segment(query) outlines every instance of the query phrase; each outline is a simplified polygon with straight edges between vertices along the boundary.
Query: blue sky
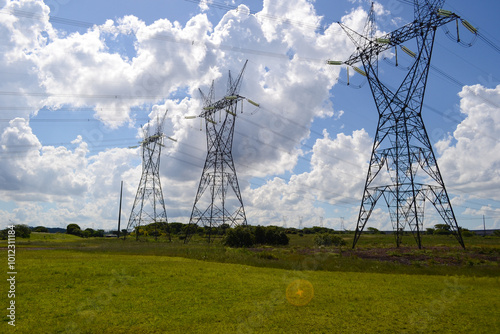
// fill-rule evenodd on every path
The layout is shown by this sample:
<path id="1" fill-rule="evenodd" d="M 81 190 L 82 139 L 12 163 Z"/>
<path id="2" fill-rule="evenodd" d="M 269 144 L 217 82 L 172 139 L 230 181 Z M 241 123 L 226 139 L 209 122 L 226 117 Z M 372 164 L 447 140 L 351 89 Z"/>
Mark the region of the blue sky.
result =
<path id="1" fill-rule="evenodd" d="M 249 223 L 298 226 L 300 219 L 305 227 L 322 224 L 338 229 L 343 218 L 345 225 L 352 228 L 356 221 L 377 122 L 376 110 L 369 87 L 361 75 L 351 75 L 351 87 L 341 84 L 346 80 L 347 70 L 325 66 L 326 59 L 345 60 L 354 49 L 351 42 L 335 23 L 341 20 L 359 29 L 363 26 L 370 3 L 366 1 L 298 1 L 292 6 L 286 1 L 213 1 L 203 2 L 180 0 L 158 1 L 99 1 L 55 0 L 2 1 L 0 19 L 2 64 L 0 141 L 2 177 L 0 187 L 0 228 L 10 222 L 63 227 L 74 222 L 84 227 L 111 229 L 116 225 L 120 180 L 125 182 L 123 217 L 127 221 L 141 172 L 140 150 L 128 148 L 139 141 L 140 127 L 162 110 L 170 109 L 165 131 L 178 139 L 178 143 L 169 143 L 162 157 L 162 183 L 170 221 L 188 222 L 205 156 L 205 135 L 198 120 L 186 121 L 183 116 L 198 114 L 201 107 L 197 89 L 206 90 L 210 82 L 216 78 L 216 97 L 223 96 L 228 71 L 237 72 L 248 58 L 241 94 L 261 103 L 262 108 L 254 111 L 249 104 L 237 122 L 233 153 Z M 448 24 L 449 37 L 441 27 L 437 33 L 425 101 L 423 117 L 460 225 L 472 229 L 481 227 L 483 214 L 489 228 L 500 227 L 500 157 L 498 140 L 500 133 L 500 71 L 498 67 L 500 40 L 493 34 L 499 30 L 497 15 L 500 5 L 496 2 L 447 1 L 444 7 L 467 19 L 493 47 L 460 26 L 460 38 L 471 47 L 456 44 L 456 24 Z M 389 0 L 377 3 L 378 30 L 388 32 L 414 19 L 412 8 L 406 1 Z M 396 86 L 404 72 L 391 65 L 393 58 L 380 62 L 381 76 L 389 85 Z M 391 228 L 385 207 L 379 206 L 368 225 L 384 229 Z M 440 221 L 429 207 L 424 224 L 427 228 Z M 401 68 L 412 61 L 400 54 Z"/>

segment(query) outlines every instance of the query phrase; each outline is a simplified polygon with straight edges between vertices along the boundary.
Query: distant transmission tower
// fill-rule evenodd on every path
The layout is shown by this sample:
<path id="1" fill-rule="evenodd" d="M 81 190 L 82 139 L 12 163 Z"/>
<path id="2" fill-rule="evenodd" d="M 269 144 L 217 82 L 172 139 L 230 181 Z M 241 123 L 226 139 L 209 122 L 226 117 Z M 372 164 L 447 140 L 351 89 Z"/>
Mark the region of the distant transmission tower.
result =
<path id="1" fill-rule="evenodd" d="M 226 95 L 221 99 L 214 102 L 214 82 L 206 96 L 200 89 L 203 100 L 203 112 L 198 116 L 189 116 L 185 118 L 193 118 L 200 117 L 205 119 L 207 142 L 207 155 L 193 207 L 187 231 L 185 242 L 189 241 L 191 235 L 196 231 L 196 227 L 200 225 L 206 228 L 208 235 L 208 242 L 210 242 L 213 236 L 218 234 L 218 229 L 223 225 L 235 226 L 247 224 L 245 212 L 232 155 L 232 147 L 233 137 L 238 108 L 238 104 L 242 105 L 244 99 L 258 108 L 258 103 L 238 95 L 242 82 L 242 78 L 247 62 L 246 62 L 237 78 L 233 79 L 230 71 L 228 81 Z"/>
<path id="2" fill-rule="evenodd" d="M 458 16 L 441 8 L 445 0 L 415 0 L 414 4 L 415 20 L 408 24 L 380 38 L 375 38 L 375 25 L 373 4 L 362 36 L 341 23 L 341 26 L 358 48 L 346 62 L 328 61 L 328 64 L 353 66 L 355 71 L 367 77 L 379 114 L 379 119 L 353 243 L 354 248 L 378 200 L 383 197 L 388 207 L 398 248 L 405 228 L 408 225 L 420 249 L 421 247 L 421 232 L 423 228 L 424 210 L 425 201 L 429 201 L 435 207 L 462 247 L 465 247 L 438 165 L 421 116 L 423 101 L 430 64 L 436 29 L 452 21 L 459 20 Z M 382 52 L 394 47 L 398 47 L 415 60 L 405 78 L 397 90 L 393 91 L 383 84 L 379 78 L 378 67 L 378 57 Z M 416 39 L 417 50 L 415 53 L 401 43 Z M 466 20 L 461 21 L 474 34 L 475 30 Z M 360 62 L 363 64 L 364 71 L 352 65 Z M 380 173 L 386 167 L 388 174 Z"/>
<path id="3" fill-rule="evenodd" d="M 282 226 L 283 228 L 287 228 L 287 217 L 285 216 L 283 216 L 282 221 L 283 219 Z"/>
<path id="4" fill-rule="evenodd" d="M 156 130 L 150 134 L 151 128 L 149 124 L 143 128 L 144 139 L 140 143 L 142 150 L 142 174 L 127 227 L 127 230 L 136 232 L 136 241 L 139 237 L 139 227 L 155 223 L 155 240 L 161 231 L 165 231 L 168 235 L 170 240 L 167 217 L 164 201 L 159 172 L 161 151 L 164 137 L 175 141 L 172 137 L 166 137 L 163 133 L 163 124 L 167 114 L 167 110 L 161 119 L 157 116 Z M 135 145 L 133 148 L 139 147 Z"/>

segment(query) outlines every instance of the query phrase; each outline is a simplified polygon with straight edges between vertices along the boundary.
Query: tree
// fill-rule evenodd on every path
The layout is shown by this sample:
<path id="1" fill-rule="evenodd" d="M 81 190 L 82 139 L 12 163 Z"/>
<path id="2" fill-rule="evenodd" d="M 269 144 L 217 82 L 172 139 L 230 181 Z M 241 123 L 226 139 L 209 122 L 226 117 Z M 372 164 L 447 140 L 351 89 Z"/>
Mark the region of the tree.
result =
<path id="1" fill-rule="evenodd" d="M 265 242 L 263 243 L 270 245 L 288 245 L 289 241 L 289 239 L 286 235 L 284 231 L 280 231 L 278 228 L 274 227 L 267 227 L 265 231 Z"/>
<path id="2" fill-rule="evenodd" d="M 81 236 L 85 238 L 88 238 L 93 236 L 94 230 L 90 228 L 88 228 L 83 231 L 81 231 Z"/>
<path id="3" fill-rule="evenodd" d="M 171 235 L 172 234 L 181 234 L 184 230 L 184 224 L 177 222 L 171 222 L 173 223 L 169 223 L 169 227 Z"/>
<path id="4" fill-rule="evenodd" d="M 255 239 L 254 237 L 248 228 L 240 226 L 236 227 L 236 228 L 228 230 L 225 237 L 224 242 L 225 245 L 231 247 L 252 247 L 255 243 Z"/>
<path id="5" fill-rule="evenodd" d="M 128 234 L 129 234 L 127 229 L 123 229 L 121 230 L 123 237 L 124 241 L 126 237 Z"/>
<path id="6" fill-rule="evenodd" d="M 34 230 L 33 228 L 33 232 L 49 233 L 47 232 L 49 232 L 48 228 L 47 228 L 43 226 L 37 226 Z"/>
<path id="7" fill-rule="evenodd" d="M 31 230 L 27 225 L 23 224 L 17 224 L 19 225 L 14 225 L 14 229 L 16 233 L 16 237 L 25 238 L 30 238 Z"/>
<path id="8" fill-rule="evenodd" d="M 451 234 L 450 228 L 451 227 L 446 224 L 437 224 L 433 227 L 435 227 L 434 234 L 441 235 L 447 235 Z"/>
<path id="9" fill-rule="evenodd" d="M 376 228 L 372 227 L 368 227 L 367 229 L 370 233 L 374 234 L 378 234 L 380 231 Z"/>
<path id="10" fill-rule="evenodd" d="M 18 225 L 14 225 L 15 237 L 18 238 L 30 238 L 31 230 L 27 225 L 21 224 L 16 224 Z M 10 228 L 6 228 L 6 229 L 0 231 L 0 237 L 3 241 L 4 240 L 8 239 L 9 232 Z"/>
<path id="11" fill-rule="evenodd" d="M 460 232 L 463 237 L 471 237 L 475 236 L 475 233 L 471 232 L 469 229 L 465 228 L 459 227 Z"/>
<path id="12" fill-rule="evenodd" d="M 67 224 L 66 233 L 69 234 L 70 234 L 78 236 L 82 236 L 82 232 L 79 226 L 80 225 L 74 224 L 69 224 L 68 226 Z"/>
<path id="13" fill-rule="evenodd" d="M 289 240 L 289 238 L 284 231 L 281 231 L 279 235 L 279 244 L 282 245 L 288 245 L 289 243 L 290 238 Z"/>
<path id="14" fill-rule="evenodd" d="M 218 230 L 218 234 L 221 235 L 225 235 L 227 230 L 230 228 L 230 225 L 226 223 L 225 223 L 221 225 L 220 226 Z"/>
<path id="15" fill-rule="evenodd" d="M 255 239 L 255 243 L 258 244 L 264 244 L 266 241 L 266 233 L 265 228 L 259 225 L 259 226 L 256 227 L 254 231 Z"/>

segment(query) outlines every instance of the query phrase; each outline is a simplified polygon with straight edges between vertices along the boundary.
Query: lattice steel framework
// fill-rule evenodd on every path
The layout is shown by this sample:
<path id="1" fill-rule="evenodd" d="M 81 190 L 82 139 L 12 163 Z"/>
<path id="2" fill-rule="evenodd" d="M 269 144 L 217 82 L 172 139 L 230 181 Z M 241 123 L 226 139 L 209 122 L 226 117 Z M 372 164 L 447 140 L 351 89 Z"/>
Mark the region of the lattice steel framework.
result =
<path id="1" fill-rule="evenodd" d="M 228 79 L 226 97 L 214 102 L 214 82 L 206 96 L 200 89 L 203 100 L 203 112 L 198 116 L 205 119 L 207 143 L 207 155 L 187 230 L 186 243 L 190 238 L 200 224 L 208 231 L 208 242 L 216 236 L 220 227 L 226 224 L 232 227 L 247 224 L 245 212 L 232 155 L 232 147 L 233 137 L 238 108 L 238 104 L 243 103 L 244 97 L 238 95 L 242 82 L 242 78 L 247 62 L 246 62 L 237 78 L 233 79 L 230 71 Z"/>
<path id="2" fill-rule="evenodd" d="M 157 117 L 157 122 L 155 132 L 150 134 L 151 128 L 149 124 L 143 128 L 144 139 L 140 142 L 142 150 L 142 174 L 128 223 L 127 228 L 128 232 L 136 230 L 136 240 L 139 236 L 138 230 L 140 226 L 144 226 L 152 223 L 156 223 L 155 228 L 159 226 L 160 231 L 165 231 L 170 239 L 167 217 L 160 179 L 160 158 L 165 136 L 163 133 L 163 124 L 167 113 L 166 111 L 162 118 Z"/>
<path id="3" fill-rule="evenodd" d="M 457 19 L 456 15 L 450 12 L 441 10 L 444 0 L 414 1 L 415 20 L 408 24 L 382 37 L 374 38 L 375 28 L 373 6 L 362 35 L 341 24 L 344 30 L 355 44 L 357 48 L 353 55 L 344 63 L 351 66 L 361 61 L 364 71 L 358 70 L 367 77 L 379 114 L 379 118 L 353 243 L 354 248 L 378 200 L 383 197 L 388 207 L 398 248 L 401 242 L 403 231 L 406 226 L 410 228 L 419 248 L 421 248 L 421 232 L 423 228 L 424 204 L 428 200 L 435 208 L 463 248 L 465 246 L 434 153 L 425 128 L 421 113 L 432 53 L 436 28 Z M 415 59 L 398 90 L 390 89 L 380 81 L 378 70 L 378 57 L 383 51 L 398 47 Z M 411 40 L 416 40 L 417 50 L 413 52 L 401 44 Z M 388 174 L 381 173 L 382 169 L 387 169 Z"/>

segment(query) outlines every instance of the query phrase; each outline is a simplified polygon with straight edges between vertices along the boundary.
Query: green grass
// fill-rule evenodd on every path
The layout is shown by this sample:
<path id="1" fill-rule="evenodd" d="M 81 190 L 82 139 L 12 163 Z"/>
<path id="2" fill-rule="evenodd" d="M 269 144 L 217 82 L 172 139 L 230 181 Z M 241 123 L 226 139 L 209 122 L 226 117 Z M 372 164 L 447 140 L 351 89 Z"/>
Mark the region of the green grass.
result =
<path id="1" fill-rule="evenodd" d="M 163 256 L 109 254 L 50 249 L 46 250 L 26 250 L 18 255 L 17 332 L 30 333 L 73 333 L 308 333 L 386 333 L 473 332 L 492 333 L 499 332 L 500 278 L 485 277 L 433 276 L 288 270 L 269 268 L 259 268 L 237 264 L 218 263 Z M 307 306 L 299 307 L 289 304 L 285 297 L 286 286 L 298 278 L 309 280 L 314 288 L 314 298 Z"/>
<path id="2" fill-rule="evenodd" d="M 390 261 L 377 261 L 363 258 L 357 253 L 351 253 L 352 235 L 342 235 L 350 245 L 343 248 L 341 253 L 337 247 L 320 249 L 314 246 L 314 235 L 291 235 L 290 245 L 286 247 L 273 247 L 267 246 L 256 249 L 232 249 L 217 243 L 208 245 L 204 239 L 194 238 L 187 246 L 175 236 L 170 243 L 163 239 L 156 241 L 152 239 L 142 239 L 138 242 L 131 238 L 124 240 L 112 238 L 90 238 L 86 239 L 62 234 L 54 234 L 56 239 L 45 238 L 45 233 L 33 233 L 30 241 L 18 241 L 18 247 L 45 248 L 69 248 L 85 252 L 130 255 L 149 255 L 179 257 L 215 262 L 242 264 L 253 266 L 292 270 L 314 270 L 339 271 L 439 275 L 494 276 L 500 276 L 500 267 L 497 261 L 478 260 L 475 256 L 479 254 L 490 254 L 489 259 L 500 256 L 500 238 L 488 238 L 476 237 L 468 238 L 468 250 L 463 250 L 454 239 L 446 236 L 432 236 L 429 247 L 448 245 L 446 248 L 435 251 L 428 249 L 419 250 L 415 245 L 401 249 L 396 249 L 391 235 L 363 235 L 357 250 L 368 250 L 374 248 L 388 249 L 388 254 L 394 254 Z M 395 261 L 410 255 L 424 254 L 429 251 L 432 253 L 427 261 L 412 261 L 412 265 L 402 264 Z M 433 260 L 436 255 L 446 259 L 457 260 L 463 265 L 443 265 Z M 406 240 L 414 242 L 410 235 Z"/>
<path id="3" fill-rule="evenodd" d="M 414 263 L 407 265 L 393 262 L 363 259 L 348 253 L 348 246 L 340 256 L 337 249 L 321 249 L 313 247 L 313 235 L 292 235 L 289 247 L 261 247 L 257 249 L 231 249 L 218 244 L 208 245 L 196 237 L 186 246 L 177 238 L 170 242 L 147 240 L 140 241 L 93 238 L 86 239 L 60 234 L 33 233 L 30 240 L 17 239 L 16 332 L 23 333 L 431 333 L 500 333 L 500 272 L 498 264 L 499 238 L 467 237 L 468 248 L 465 252 L 449 238 L 440 236 L 428 240 L 429 247 L 420 250 L 415 246 L 395 250 L 392 236 L 376 235 L 362 235 L 359 247 L 361 251 L 387 248 L 390 255 L 398 259 L 414 255 L 459 258 L 465 262 L 459 265 L 444 265 L 437 263 Z M 308 305 L 300 307 L 291 305 L 285 298 L 286 287 L 296 279 L 309 280 L 314 288 L 314 297 Z M 475 260 L 476 254 L 485 254 L 498 260 L 483 263 Z M 6 283 L 0 285 L 0 294 L 6 297 Z M 12 330 L 4 316 L 2 326 Z M 347 242 L 352 241 L 352 235 L 344 235 Z M 414 242 L 410 235 L 406 240 Z M 0 247 L 6 247 L 3 240 Z"/>
<path id="4" fill-rule="evenodd" d="M 36 232 L 32 232 L 29 239 L 30 240 L 16 239 L 23 244 L 30 243 L 56 242 L 66 242 L 73 241 L 78 242 L 83 239 L 74 235 L 59 233 L 48 233 Z"/>

